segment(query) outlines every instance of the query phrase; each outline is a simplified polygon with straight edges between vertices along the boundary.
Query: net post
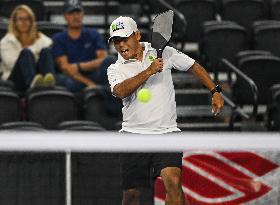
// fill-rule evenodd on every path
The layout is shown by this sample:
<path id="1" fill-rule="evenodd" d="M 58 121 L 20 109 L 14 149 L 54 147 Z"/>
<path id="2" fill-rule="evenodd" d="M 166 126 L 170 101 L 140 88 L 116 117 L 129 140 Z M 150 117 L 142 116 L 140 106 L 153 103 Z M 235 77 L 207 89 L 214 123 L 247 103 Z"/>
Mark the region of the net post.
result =
<path id="1" fill-rule="evenodd" d="M 72 186 L 71 167 L 71 150 L 66 150 L 65 153 L 65 204 L 67 205 L 71 205 L 72 203 L 71 198 L 72 200 Z"/>

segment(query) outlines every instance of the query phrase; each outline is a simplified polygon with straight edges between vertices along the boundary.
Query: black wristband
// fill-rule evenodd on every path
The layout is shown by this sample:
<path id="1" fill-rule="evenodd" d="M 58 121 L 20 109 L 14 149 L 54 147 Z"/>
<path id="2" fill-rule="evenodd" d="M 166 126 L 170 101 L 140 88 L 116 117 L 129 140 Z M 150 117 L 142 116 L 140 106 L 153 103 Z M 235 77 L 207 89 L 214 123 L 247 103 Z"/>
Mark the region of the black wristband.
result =
<path id="1" fill-rule="evenodd" d="M 221 85 L 216 85 L 214 89 L 211 90 L 211 92 L 212 96 L 215 92 L 221 93 L 222 91 L 221 87 L 219 86 Z"/>
<path id="2" fill-rule="evenodd" d="M 77 67 L 79 72 L 81 72 L 82 71 L 80 63 L 77 63 Z"/>

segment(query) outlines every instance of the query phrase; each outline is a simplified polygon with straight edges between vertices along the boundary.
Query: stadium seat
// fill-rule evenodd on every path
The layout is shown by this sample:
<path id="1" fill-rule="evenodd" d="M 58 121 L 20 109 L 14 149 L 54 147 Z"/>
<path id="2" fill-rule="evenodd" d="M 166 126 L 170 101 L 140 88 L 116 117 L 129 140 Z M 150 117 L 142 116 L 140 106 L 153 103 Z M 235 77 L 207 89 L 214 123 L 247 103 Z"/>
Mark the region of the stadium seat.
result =
<path id="1" fill-rule="evenodd" d="M 78 120 L 80 121 L 66 121 L 62 122 L 58 125 L 58 129 L 61 130 L 67 130 L 84 131 L 103 131 L 105 130 L 99 123 L 91 121 L 84 121 Z"/>
<path id="2" fill-rule="evenodd" d="M 260 50 L 264 50 L 269 51 L 275 55 L 280 56 L 280 49 L 279 51 L 280 43 L 280 37 L 279 39 L 280 33 L 280 21 L 266 21 L 264 22 L 255 22 L 253 31 L 254 35 L 254 48 Z"/>
<path id="3" fill-rule="evenodd" d="M 12 81 L 8 80 L 0 80 L 0 90 L 15 90 L 14 83 Z"/>
<path id="4" fill-rule="evenodd" d="M 0 21 L 0 40 L 5 36 L 8 30 L 8 22 L 6 21 Z"/>
<path id="5" fill-rule="evenodd" d="M 274 55 L 271 52 L 262 50 L 243 50 L 245 51 L 241 51 L 237 53 L 236 58 L 236 65 L 238 61 L 243 58 L 251 56 L 255 56 L 270 55 Z"/>
<path id="6" fill-rule="evenodd" d="M 280 21 L 278 20 L 273 20 L 275 19 L 271 20 L 264 20 L 254 21 L 252 25 L 254 27 L 252 28 L 261 26 L 265 25 L 268 25 L 273 24 L 271 25 L 278 24 L 280 23 Z"/>
<path id="7" fill-rule="evenodd" d="M 83 100 L 84 98 L 84 118 L 85 120 L 98 122 L 101 126 L 108 130 L 115 130 L 116 128 L 116 123 L 120 121 L 122 116 L 121 113 L 121 103 L 119 99 L 115 98 L 116 101 L 119 102 L 120 107 L 116 107 L 116 111 L 112 112 L 111 111 L 106 109 L 105 103 L 106 99 L 104 97 L 104 88 L 95 88 L 91 89 L 85 90 Z M 105 91 L 110 93 L 110 90 Z"/>
<path id="8" fill-rule="evenodd" d="M 201 36 L 202 26 L 203 22 L 207 21 L 214 20 L 217 12 L 217 8 L 214 0 L 179 0 L 175 6 L 184 16 L 187 22 L 187 26 L 185 36 L 185 41 L 190 42 L 198 42 Z"/>
<path id="9" fill-rule="evenodd" d="M 208 71 L 214 71 L 216 79 L 218 73 L 228 71 L 220 65 L 222 57 L 234 63 L 236 54 L 240 51 L 248 49 L 248 40 L 246 31 L 243 27 L 238 25 L 233 22 L 221 22 L 215 21 L 217 22 L 205 22 L 203 26 L 203 33 L 202 38 L 200 43 L 201 59 L 203 63 Z"/>
<path id="10" fill-rule="evenodd" d="M 49 37 L 52 38 L 54 34 L 55 34 L 64 30 L 65 27 L 63 25 L 51 22 L 45 21 L 41 21 L 37 22 L 37 27 L 39 31 L 40 31 Z"/>
<path id="11" fill-rule="evenodd" d="M 241 56 L 238 60 L 237 67 L 230 62 L 223 58 L 222 60 L 223 65 L 228 69 L 232 71 L 236 74 L 236 81 L 231 85 L 232 89 L 231 99 L 229 99 L 229 96 L 224 96 L 226 103 L 230 105 L 232 109 L 230 124 L 232 130 L 235 122 L 238 116 L 242 118 L 247 124 L 245 128 L 252 131 L 255 130 L 266 130 L 263 119 L 265 114 L 262 110 L 266 108 L 269 102 L 269 90 L 271 86 L 280 82 L 279 75 L 280 77 L 280 58 L 272 55 L 267 55 L 267 52 L 263 55 L 259 54 L 253 55 L 254 54 Z"/>
<path id="12" fill-rule="evenodd" d="M 0 89 L 0 124 L 8 122 L 19 121 L 20 119 L 21 112 L 20 105 L 20 99 L 17 93 L 16 94 L 13 90 L 5 88 L 6 89 Z"/>
<path id="13" fill-rule="evenodd" d="M 280 20 L 280 0 L 271 0 L 270 7 L 271 19 L 278 20 Z"/>
<path id="14" fill-rule="evenodd" d="M 280 131 L 280 84 L 274 84 L 270 89 L 270 95 L 269 102 L 267 110 L 267 126 L 268 130 L 273 131 Z"/>
<path id="15" fill-rule="evenodd" d="M 77 107 L 75 99 L 73 94 L 68 91 L 58 88 L 49 88 L 44 89 L 40 89 L 32 90 L 27 93 L 27 116 L 29 121 L 37 122 L 43 125 L 44 128 L 51 129 L 57 129 L 57 125 L 62 122 L 72 120 L 77 120 Z"/>
<path id="16" fill-rule="evenodd" d="M 29 131 L 42 131 L 45 129 L 39 123 L 23 121 L 18 121 L 16 122 L 10 122 L 1 124 L 0 129 L 1 130 L 12 130 Z"/>
<path id="17" fill-rule="evenodd" d="M 221 10 L 222 19 L 225 20 L 235 21 L 236 22 L 240 25 L 244 27 L 249 31 L 251 30 L 251 26 L 254 21 L 265 19 L 268 17 L 268 13 L 266 10 L 265 4 L 263 0 L 223 0 L 222 11 Z"/>
<path id="18" fill-rule="evenodd" d="M 275 84 L 280 83 L 280 58 L 275 56 L 269 55 L 258 55 L 256 56 L 252 56 L 244 57 L 239 60 L 238 67 L 239 69 L 254 81 L 257 86 L 258 90 L 258 104 L 268 104 L 269 91 L 270 87 Z M 235 99 L 238 104 L 252 104 L 252 93 L 248 89 L 247 83 L 243 80 L 237 77 L 236 81 L 233 88 L 233 95 Z"/>
<path id="19" fill-rule="evenodd" d="M 40 20 L 38 21 L 44 20 L 45 17 L 44 8 L 43 2 L 40 0 L 1 0 L 1 5 L 0 10 L 1 16 L 3 16 L 9 18 L 11 14 L 15 7 L 19 5 L 24 4 L 28 5 L 33 11 L 36 17 L 36 20 Z"/>

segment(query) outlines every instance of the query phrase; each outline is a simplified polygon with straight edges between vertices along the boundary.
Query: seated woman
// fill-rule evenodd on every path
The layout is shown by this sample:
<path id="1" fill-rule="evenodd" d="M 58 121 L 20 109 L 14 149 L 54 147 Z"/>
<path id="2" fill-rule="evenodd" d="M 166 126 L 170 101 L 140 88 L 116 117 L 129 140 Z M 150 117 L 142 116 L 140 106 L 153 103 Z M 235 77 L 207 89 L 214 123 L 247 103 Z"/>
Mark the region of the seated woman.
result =
<path id="1" fill-rule="evenodd" d="M 0 68 L 2 72 L 2 79 L 12 81 L 18 91 L 26 91 L 30 86 L 32 87 L 36 85 L 55 85 L 54 70 L 54 63 L 49 46 L 53 43 L 51 39 L 42 33 L 37 31 L 34 12 L 27 5 L 18 5 L 13 11 L 9 20 L 8 33 L 0 40 L 0 55 L 1 60 Z"/>

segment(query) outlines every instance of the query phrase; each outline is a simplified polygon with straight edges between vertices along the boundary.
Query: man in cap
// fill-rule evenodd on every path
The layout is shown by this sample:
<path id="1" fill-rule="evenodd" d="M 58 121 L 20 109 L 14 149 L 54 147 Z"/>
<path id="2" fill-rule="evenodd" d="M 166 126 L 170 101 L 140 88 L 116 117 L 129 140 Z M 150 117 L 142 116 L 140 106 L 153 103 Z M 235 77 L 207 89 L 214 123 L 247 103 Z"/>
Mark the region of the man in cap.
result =
<path id="1" fill-rule="evenodd" d="M 72 92 L 76 92 L 86 87 L 95 87 L 97 84 L 104 85 L 108 84 L 107 75 L 107 69 L 109 65 L 115 61 L 115 59 L 107 54 L 107 46 L 101 36 L 96 29 L 88 28 L 84 27 L 83 24 L 84 11 L 81 3 L 77 0 L 70 0 L 65 2 L 64 7 L 64 17 L 67 23 L 67 29 L 64 31 L 56 34 L 53 38 L 53 47 L 52 51 L 60 74 L 57 75 L 58 83 L 66 87 Z"/>
<path id="2" fill-rule="evenodd" d="M 141 134 L 161 134 L 180 131 L 177 126 L 176 120 L 177 116 L 176 111 L 175 93 L 171 73 L 172 68 L 183 71 L 189 70 L 212 92 L 212 108 L 215 115 L 219 113 L 223 107 L 224 101 L 220 93 L 222 88 L 215 85 L 208 74 L 202 66 L 195 62 L 195 60 L 171 47 L 167 46 L 163 52 L 162 58 L 157 58 L 157 53 L 150 43 L 144 42 L 140 42 L 141 36 L 136 23 L 132 18 L 121 16 L 113 21 L 110 27 L 110 41 L 112 41 L 118 53 L 118 60 L 108 68 L 108 77 L 112 93 L 123 100 L 123 120 L 121 132 Z M 150 185 L 149 178 L 154 177 L 161 176 L 166 190 L 166 194 L 165 205 L 185 205 L 185 200 L 181 185 L 181 173 L 182 153 L 125 153 L 120 155 L 123 195 L 123 205 L 139 205 L 140 194 L 141 194 L 140 188 L 145 187 Z M 149 89 L 152 97 L 148 103 L 142 103 L 137 100 L 137 92 L 143 88 Z"/>

